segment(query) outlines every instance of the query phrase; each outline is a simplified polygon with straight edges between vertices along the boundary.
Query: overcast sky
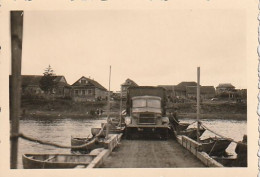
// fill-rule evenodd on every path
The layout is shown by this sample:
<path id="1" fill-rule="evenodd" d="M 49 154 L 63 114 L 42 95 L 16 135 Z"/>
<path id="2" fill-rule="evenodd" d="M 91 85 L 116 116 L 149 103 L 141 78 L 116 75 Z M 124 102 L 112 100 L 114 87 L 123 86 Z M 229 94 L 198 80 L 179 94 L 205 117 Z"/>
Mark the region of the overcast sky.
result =
<path id="1" fill-rule="evenodd" d="M 78 11 L 25 11 L 24 16 L 23 54 L 22 59 L 22 74 L 42 75 L 49 63 L 57 75 L 64 75 L 68 83 L 72 84 L 82 76 L 93 78 L 108 89 L 109 66 L 112 66 L 111 90 L 118 91 L 122 83 L 128 78 L 133 80 L 140 85 L 175 85 L 182 81 L 196 81 L 196 74 L 197 66 L 201 66 L 201 84 L 216 86 L 220 83 L 231 83 L 238 88 L 246 88 L 246 15 L 244 11 L 230 10 L 158 10 L 100 10 Z"/>

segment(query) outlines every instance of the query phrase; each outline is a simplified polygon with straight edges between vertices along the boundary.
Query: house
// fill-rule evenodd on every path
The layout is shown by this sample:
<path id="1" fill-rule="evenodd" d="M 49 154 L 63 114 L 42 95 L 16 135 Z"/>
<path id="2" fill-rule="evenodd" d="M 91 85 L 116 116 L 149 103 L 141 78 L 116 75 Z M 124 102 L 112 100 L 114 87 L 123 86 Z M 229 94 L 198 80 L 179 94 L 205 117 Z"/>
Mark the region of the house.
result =
<path id="1" fill-rule="evenodd" d="M 23 75 L 22 74 L 21 79 L 22 95 L 31 95 L 29 96 L 43 95 L 44 93 L 44 92 L 40 87 L 40 80 L 41 80 L 43 76 L 39 75 Z"/>
<path id="2" fill-rule="evenodd" d="M 127 89 L 131 86 L 138 86 L 138 84 L 137 84 L 132 80 L 128 78 L 129 79 L 125 79 L 127 80 L 122 84 L 121 85 L 122 97 L 125 98 L 127 93 Z"/>
<path id="3" fill-rule="evenodd" d="M 69 84 L 67 82 L 64 76 L 52 76 L 54 84 L 54 86 L 53 93 L 55 97 L 66 97 L 70 96 L 70 92 L 71 88 Z"/>
<path id="4" fill-rule="evenodd" d="M 214 97 L 215 97 L 215 90 L 214 86 L 201 86 L 200 89 L 200 97 L 203 99 L 210 99 Z M 186 97 L 192 99 L 197 97 L 197 86 L 187 86 L 186 89 Z"/>
<path id="5" fill-rule="evenodd" d="M 41 79 L 44 77 L 41 75 L 22 75 L 21 78 L 21 84 L 22 92 L 22 96 L 47 96 L 41 88 L 40 85 Z M 70 94 L 70 87 L 66 80 L 64 76 L 52 76 L 52 80 L 54 83 L 54 87 L 52 91 L 54 97 L 65 97 L 65 96 Z M 11 88 L 11 83 L 10 86 Z M 10 77 L 11 79 L 11 76 Z"/>
<path id="6" fill-rule="evenodd" d="M 186 91 L 186 87 L 197 86 L 197 83 L 192 81 L 193 82 L 182 82 L 175 86 L 174 87 L 174 96 L 184 98 L 187 96 Z"/>
<path id="7" fill-rule="evenodd" d="M 235 87 L 230 83 L 220 83 L 216 88 L 216 93 L 219 94 L 225 92 L 231 92 L 235 91 Z"/>
<path id="8" fill-rule="evenodd" d="M 107 99 L 107 89 L 105 88 L 100 84 L 96 81 L 92 79 L 82 76 L 82 77 L 75 82 L 75 83 L 71 85 L 71 95 L 74 101 L 80 101 L 78 102 L 87 101 L 91 101 L 102 100 Z"/>

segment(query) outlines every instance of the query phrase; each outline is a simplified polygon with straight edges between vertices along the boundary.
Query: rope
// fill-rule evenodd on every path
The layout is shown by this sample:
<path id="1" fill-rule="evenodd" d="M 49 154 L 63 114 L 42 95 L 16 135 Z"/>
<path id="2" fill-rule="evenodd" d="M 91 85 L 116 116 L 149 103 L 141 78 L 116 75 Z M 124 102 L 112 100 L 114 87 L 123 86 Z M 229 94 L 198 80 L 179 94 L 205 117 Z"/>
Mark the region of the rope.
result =
<path id="1" fill-rule="evenodd" d="M 198 122 L 196 121 L 198 120 L 195 121 L 189 124 L 191 125 Z"/>
<path id="2" fill-rule="evenodd" d="M 224 139 L 229 140 L 232 142 L 239 144 L 248 145 L 245 143 L 240 142 L 233 140 L 235 139 L 228 138 L 224 136 L 219 134 L 207 127 L 203 124 L 201 122 L 201 126 L 207 130 L 211 132 Z"/>
<path id="3" fill-rule="evenodd" d="M 22 133 L 20 133 L 16 135 L 10 137 L 10 139 L 19 138 L 21 138 L 25 140 L 41 144 L 46 145 L 52 146 L 54 147 L 68 149 L 72 149 L 85 148 L 90 145 L 94 143 L 98 140 L 98 136 L 100 136 L 103 131 L 106 124 L 105 123 L 97 135 L 89 142 L 82 145 L 76 146 L 70 146 L 62 145 L 41 140 L 27 136 Z"/>

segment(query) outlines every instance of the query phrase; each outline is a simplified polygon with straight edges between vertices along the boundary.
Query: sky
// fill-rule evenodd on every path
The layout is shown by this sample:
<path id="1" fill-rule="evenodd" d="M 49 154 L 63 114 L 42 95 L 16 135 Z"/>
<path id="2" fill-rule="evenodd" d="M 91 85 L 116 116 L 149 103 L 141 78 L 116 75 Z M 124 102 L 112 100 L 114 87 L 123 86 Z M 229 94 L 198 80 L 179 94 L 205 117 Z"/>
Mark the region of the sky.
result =
<path id="1" fill-rule="evenodd" d="M 73 84 L 82 76 L 90 77 L 108 89 L 109 81 L 109 68 L 111 64 L 111 90 L 116 91 L 120 90 L 120 86 L 128 77 L 140 85 L 176 85 L 183 81 L 197 81 L 197 66 L 201 71 L 201 85 L 212 85 L 216 87 L 219 83 L 231 83 L 237 88 L 247 88 L 246 73 L 247 60 L 246 55 L 246 15 L 244 11 L 240 10 L 188 10 L 99 10 L 77 11 L 24 11 L 23 49 L 22 60 L 22 74 L 41 75 L 50 64 L 56 75 L 64 75 L 69 84 Z"/>

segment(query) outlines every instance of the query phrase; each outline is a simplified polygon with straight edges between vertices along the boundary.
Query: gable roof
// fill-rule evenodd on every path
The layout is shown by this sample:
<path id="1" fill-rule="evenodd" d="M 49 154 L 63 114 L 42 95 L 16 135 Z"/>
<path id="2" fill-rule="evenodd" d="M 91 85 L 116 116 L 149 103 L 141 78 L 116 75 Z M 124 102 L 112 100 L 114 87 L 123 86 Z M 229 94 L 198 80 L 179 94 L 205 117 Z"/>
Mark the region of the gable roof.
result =
<path id="1" fill-rule="evenodd" d="M 200 89 L 200 93 L 203 94 L 215 94 L 215 90 L 214 86 L 201 86 Z M 186 88 L 186 93 L 189 94 L 196 94 L 197 92 L 197 86 L 189 86 L 187 87 Z"/>
<path id="2" fill-rule="evenodd" d="M 40 84 L 40 80 L 42 79 L 43 75 L 21 75 L 21 85 L 22 87 L 33 86 L 39 86 Z M 69 85 L 66 80 L 64 76 L 52 76 L 54 83 L 55 81 L 58 86 L 69 86 Z M 64 78 L 65 82 L 61 82 L 61 79 Z M 11 78 L 11 75 L 8 77 Z"/>
<path id="3" fill-rule="evenodd" d="M 22 75 L 21 78 L 21 83 L 22 87 L 25 87 L 30 85 L 33 86 L 39 86 L 40 81 L 42 77 L 41 75 Z"/>
<path id="4" fill-rule="evenodd" d="M 95 87 L 100 89 L 103 90 L 107 91 L 108 90 L 96 81 L 92 79 L 90 79 L 84 76 L 81 77 L 81 78 L 76 81 L 76 82 L 71 85 L 74 86 L 82 86 L 82 85 L 79 81 L 82 79 L 84 79 L 88 81 L 89 82 L 83 85 L 87 85 L 85 86 L 90 85 L 96 86 Z"/>
<path id="5" fill-rule="evenodd" d="M 177 91 L 186 91 L 186 87 L 191 86 L 197 86 L 197 83 L 193 81 L 189 81 L 191 82 L 182 82 L 175 86 L 174 85 L 174 90 Z"/>
<path id="6" fill-rule="evenodd" d="M 122 84 L 120 85 L 127 86 L 138 86 L 138 84 L 137 84 L 132 80 L 128 78 L 129 79 L 125 79 L 127 80 Z"/>
<path id="7" fill-rule="evenodd" d="M 215 88 L 236 88 L 230 83 L 221 83 Z"/>
<path id="8" fill-rule="evenodd" d="M 172 85 L 158 85 L 158 87 L 162 87 L 166 89 L 167 90 L 171 91 L 175 89 L 173 88 L 176 86 Z"/>

